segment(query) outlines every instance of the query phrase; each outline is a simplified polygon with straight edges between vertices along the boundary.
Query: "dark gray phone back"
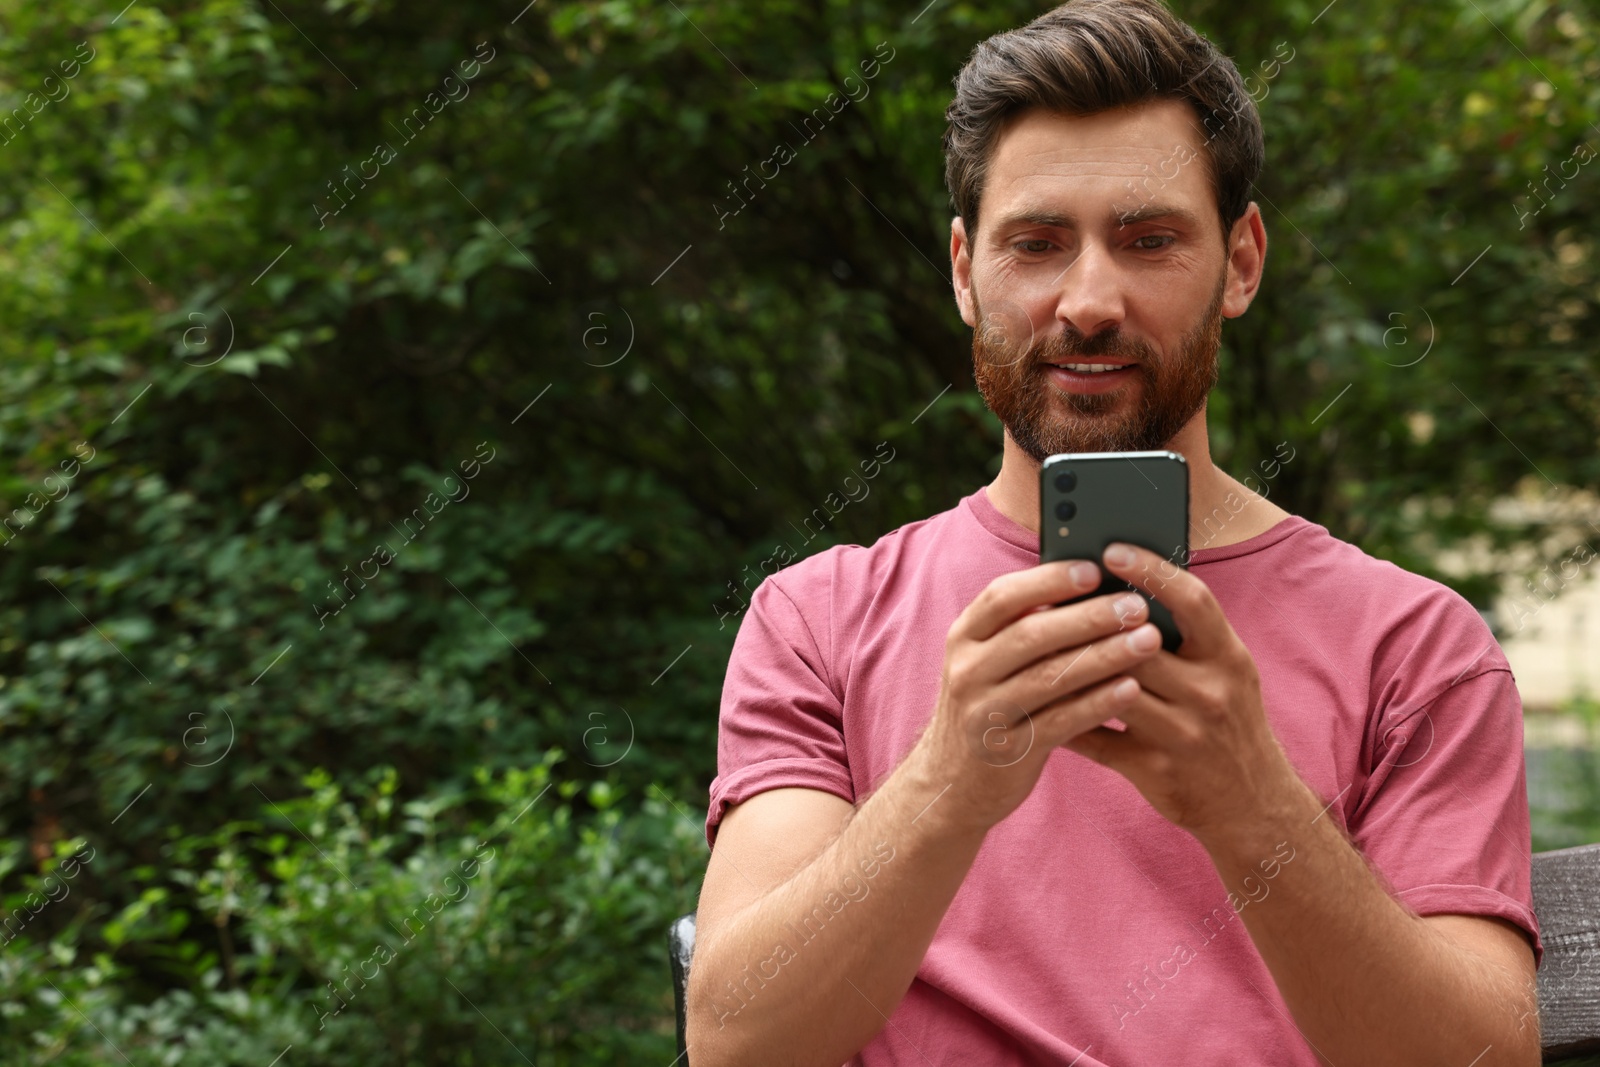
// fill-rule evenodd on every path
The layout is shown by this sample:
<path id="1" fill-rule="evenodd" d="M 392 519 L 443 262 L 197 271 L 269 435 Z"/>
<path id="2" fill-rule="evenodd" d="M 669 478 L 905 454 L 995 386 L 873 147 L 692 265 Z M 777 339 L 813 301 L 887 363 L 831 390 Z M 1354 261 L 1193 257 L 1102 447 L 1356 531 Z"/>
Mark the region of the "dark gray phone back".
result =
<path id="1" fill-rule="evenodd" d="M 1188 559 L 1188 467 L 1183 455 L 1168 451 L 1062 454 L 1047 457 L 1041 469 L 1041 562 L 1082 558 L 1100 565 L 1105 548 L 1115 540 L 1138 545 L 1160 554 L 1166 562 L 1151 574 L 1159 594 L 1160 574 L 1171 574 L 1170 565 L 1186 567 Z M 1176 651 L 1182 638 L 1168 610 L 1157 601 L 1150 600 L 1150 619 L 1162 632 L 1164 649 Z M 1134 588 L 1105 571 L 1100 589 L 1063 603 Z"/>

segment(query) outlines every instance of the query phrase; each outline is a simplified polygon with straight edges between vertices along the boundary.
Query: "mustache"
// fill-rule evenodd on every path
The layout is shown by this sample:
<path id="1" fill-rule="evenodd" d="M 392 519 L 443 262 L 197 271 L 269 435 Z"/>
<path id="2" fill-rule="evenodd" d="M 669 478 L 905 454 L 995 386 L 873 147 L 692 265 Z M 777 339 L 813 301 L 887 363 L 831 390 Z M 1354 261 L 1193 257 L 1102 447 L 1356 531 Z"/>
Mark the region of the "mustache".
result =
<path id="1" fill-rule="evenodd" d="M 1036 363 L 1059 362 L 1071 357 L 1118 357 L 1142 365 L 1152 365 L 1160 362 L 1148 344 L 1129 337 L 1114 328 L 1086 338 L 1076 331 L 1048 336 L 1031 345 L 1028 361 Z"/>

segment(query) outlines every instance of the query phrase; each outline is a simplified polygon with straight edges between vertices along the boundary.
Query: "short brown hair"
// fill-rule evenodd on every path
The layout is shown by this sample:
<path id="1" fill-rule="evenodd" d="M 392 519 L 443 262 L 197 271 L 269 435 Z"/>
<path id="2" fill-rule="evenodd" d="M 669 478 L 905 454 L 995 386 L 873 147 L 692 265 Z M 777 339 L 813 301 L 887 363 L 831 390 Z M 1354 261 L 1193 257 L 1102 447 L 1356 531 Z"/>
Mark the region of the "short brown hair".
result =
<path id="1" fill-rule="evenodd" d="M 964 219 L 969 239 L 976 233 L 980 201 L 994 147 L 1010 121 L 1029 108 L 1041 108 L 1071 115 L 1088 115 L 1165 98 L 1187 100 L 1208 133 L 1206 145 L 1224 238 L 1248 207 L 1250 189 L 1264 162 L 1263 134 L 1256 106 L 1233 62 L 1157 0 L 1070 0 L 1023 26 L 980 41 L 955 79 L 956 93 L 946 112 L 946 182 L 954 211 Z"/>

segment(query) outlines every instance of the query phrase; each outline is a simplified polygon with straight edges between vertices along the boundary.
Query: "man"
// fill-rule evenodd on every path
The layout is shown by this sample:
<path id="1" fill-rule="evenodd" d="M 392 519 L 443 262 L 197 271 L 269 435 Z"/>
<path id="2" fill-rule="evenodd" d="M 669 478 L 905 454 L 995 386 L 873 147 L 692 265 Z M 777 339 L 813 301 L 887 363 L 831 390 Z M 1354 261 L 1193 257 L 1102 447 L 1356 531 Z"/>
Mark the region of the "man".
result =
<path id="1" fill-rule="evenodd" d="M 976 382 L 1006 429 L 1001 473 L 950 510 L 896 530 L 869 547 L 837 546 L 772 575 L 755 591 L 728 668 L 707 834 L 714 846 L 700 902 L 687 1031 L 692 1064 L 1242 1065 L 1531 1065 L 1540 1061 L 1533 975 L 1542 950 L 1531 905 L 1529 832 L 1518 697 L 1505 659 L 1476 612 L 1447 588 L 1370 557 L 1253 492 L 1210 462 L 1204 400 L 1215 378 L 1221 321 L 1245 313 L 1262 278 L 1267 237 L 1249 190 L 1263 159 L 1261 125 L 1233 64 L 1154 0 L 1077 0 L 979 46 L 958 77 L 946 140 L 955 298 L 973 334 Z M 1099 584 L 1093 563 L 1038 563 L 1038 464 L 1052 452 L 1154 449 L 1182 452 L 1191 473 L 1192 556 L 1187 573 L 1142 550 L 1108 550 L 1102 563 L 1167 605 L 1185 637 L 1177 654 L 1162 651 L 1144 599 L 1130 594 L 1052 607 Z"/>

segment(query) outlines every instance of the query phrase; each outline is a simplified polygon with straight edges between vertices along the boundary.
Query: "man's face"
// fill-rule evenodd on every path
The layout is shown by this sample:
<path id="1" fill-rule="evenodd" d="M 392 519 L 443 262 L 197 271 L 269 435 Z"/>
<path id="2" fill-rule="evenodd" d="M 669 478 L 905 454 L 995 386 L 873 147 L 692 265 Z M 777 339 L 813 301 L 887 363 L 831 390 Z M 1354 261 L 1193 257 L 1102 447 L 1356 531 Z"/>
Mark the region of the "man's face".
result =
<path id="1" fill-rule="evenodd" d="M 1243 312 L 1225 304 L 1227 261 L 1201 136 L 1191 109 L 1180 101 L 1161 102 L 1080 118 L 1033 110 L 1016 120 L 996 145 L 984 191 L 976 240 L 967 241 L 971 277 L 962 315 L 973 328 L 974 371 L 981 394 L 1020 448 L 1037 462 L 1057 452 L 1149 450 L 1164 446 L 1200 411 L 1216 379 L 1222 317 Z"/>

